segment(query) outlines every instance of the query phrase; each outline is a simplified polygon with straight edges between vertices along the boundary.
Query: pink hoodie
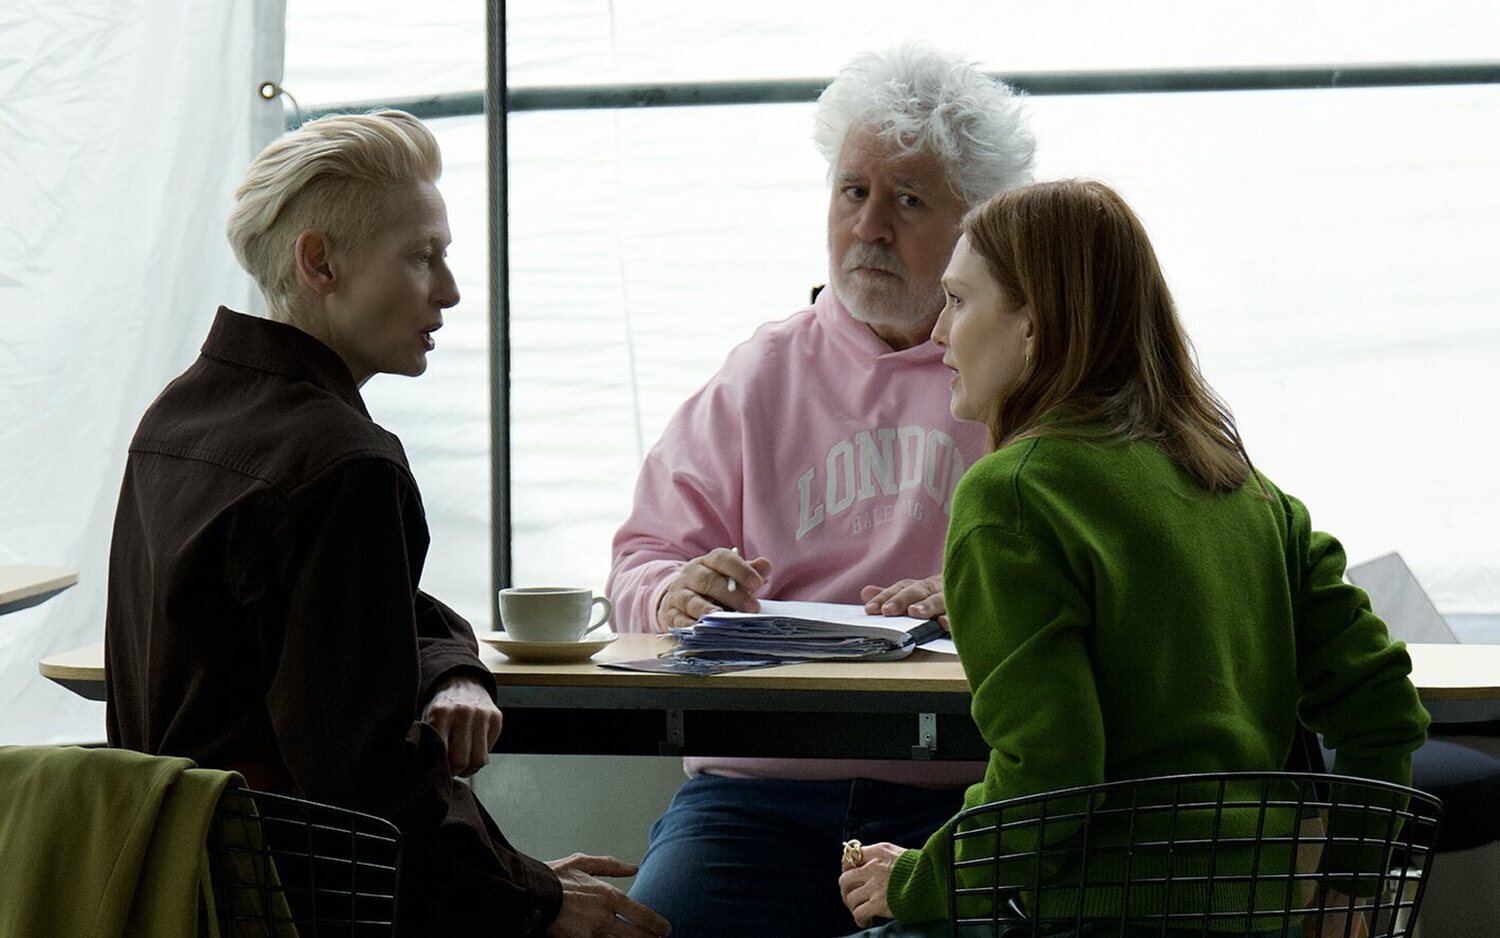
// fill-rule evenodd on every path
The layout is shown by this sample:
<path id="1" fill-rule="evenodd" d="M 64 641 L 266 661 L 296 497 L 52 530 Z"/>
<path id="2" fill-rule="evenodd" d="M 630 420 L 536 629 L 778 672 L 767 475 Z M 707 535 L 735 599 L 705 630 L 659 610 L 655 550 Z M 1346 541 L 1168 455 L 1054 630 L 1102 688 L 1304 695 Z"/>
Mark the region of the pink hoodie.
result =
<path id="1" fill-rule="evenodd" d="M 616 535 L 607 593 L 615 603 L 618 630 L 657 631 L 654 612 L 667 583 L 688 560 L 716 548 L 735 546 L 745 558 L 768 557 L 774 566 L 758 598 L 858 603 L 860 588 L 939 572 L 951 498 L 962 472 L 988 449 L 983 425 L 956 421 L 949 412 L 949 370 L 941 365 L 941 350 L 930 343 L 894 352 L 825 288 L 811 308 L 763 327 L 730 353 L 721 371 L 679 409 L 642 466 L 631 515 Z M 737 759 L 703 757 L 686 760 L 689 773 L 791 779 L 845 779 L 859 777 L 937 788 L 978 781 L 984 763 Z"/>

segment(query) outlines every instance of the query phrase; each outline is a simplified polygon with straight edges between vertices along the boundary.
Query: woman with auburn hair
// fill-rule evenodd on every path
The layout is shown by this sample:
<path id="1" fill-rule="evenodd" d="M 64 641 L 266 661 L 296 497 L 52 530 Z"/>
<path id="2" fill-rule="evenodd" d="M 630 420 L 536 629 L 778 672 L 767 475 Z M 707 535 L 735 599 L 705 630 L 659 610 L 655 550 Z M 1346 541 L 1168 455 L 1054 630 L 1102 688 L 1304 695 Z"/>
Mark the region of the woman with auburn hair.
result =
<path id="1" fill-rule="evenodd" d="M 1336 539 L 1312 530 L 1306 508 L 1253 469 L 1230 412 L 1201 377 L 1145 229 L 1119 195 L 1099 182 L 1070 180 L 1032 185 L 1000 194 L 969 213 L 943 281 L 948 300 L 931 336 L 953 372 L 951 408 L 955 416 L 988 424 L 993 450 L 967 471 L 954 496 L 943 569 L 952 631 L 973 695 L 972 715 L 992 751 L 984 780 L 967 791 L 964 807 L 1101 782 L 1179 773 L 1277 770 L 1286 763 L 1300 719 L 1338 752 L 1334 772 L 1408 784 L 1411 754 L 1424 740 L 1428 718 L 1409 679 L 1410 657 L 1370 609 L 1365 593 L 1343 582 L 1345 556 Z M 879 934 L 947 934 L 947 923 L 932 929 L 907 926 L 948 917 L 948 823 L 919 850 L 868 844 L 851 857 L 839 882 L 844 899 L 862 928 L 882 918 L 898 919 Z M 1089 904 L 1100 917 L 1121 912 Z M 1246 934 L 1243 920 L 1222 925 Z"/>

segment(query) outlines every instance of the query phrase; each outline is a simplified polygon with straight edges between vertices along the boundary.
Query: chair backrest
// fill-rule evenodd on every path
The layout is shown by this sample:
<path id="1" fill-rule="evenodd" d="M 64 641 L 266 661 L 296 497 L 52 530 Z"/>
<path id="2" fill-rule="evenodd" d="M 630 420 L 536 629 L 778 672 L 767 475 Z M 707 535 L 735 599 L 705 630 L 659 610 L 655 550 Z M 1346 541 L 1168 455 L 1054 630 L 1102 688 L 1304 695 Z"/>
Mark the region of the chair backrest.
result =
<path id="1" fill-rule="evenodd" d="M 950 844 L 950 916 L 959 935 L 1000 934 L 1013 938 L 1082 932 L 1087 935 L 1263 935 L 1310 934 L 1365 938 L 1410 936 L 1432 866 L 1432 850 L 1442 810 L 1438 800 L 1414 789 L 1368 780 L 1314 773 L 1274 772 L 1182 775 L 1108 783 L 1013 799 L 965 810 L 957 818 Z"/>
<path id="2" fill-rule="evenodd" d="M 377 938 L 396 934 L 402 835 L 392 823 L 374 816 L 278 794 L 238 788 L 223 794 L 208 840 L 217 918 L 225 938 L 256 936 Z"/>

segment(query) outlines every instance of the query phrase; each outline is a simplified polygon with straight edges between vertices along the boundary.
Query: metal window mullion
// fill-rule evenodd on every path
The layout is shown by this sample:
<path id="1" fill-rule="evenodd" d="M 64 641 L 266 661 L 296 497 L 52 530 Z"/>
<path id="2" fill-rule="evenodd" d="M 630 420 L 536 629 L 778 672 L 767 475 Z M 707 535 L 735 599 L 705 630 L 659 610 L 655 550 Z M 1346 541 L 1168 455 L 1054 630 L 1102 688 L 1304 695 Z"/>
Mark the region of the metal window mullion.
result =
<path id="1" fill-rule="evenodd" d="M 487 85 L 484 96 L 488 153 L 489 261 L 489 322 L 491 551 L 491 629 L 500 627 L 498 591 L 512 583 L 510 452 L 510 337 L 508 225 L 508 104 L 506 47 L 507 33 L 504 0 L 489 0 L 487 7 Z"/>
<path id="2" fill-rule="evenodd" d="M 991 74 L 1032 96 L 1272 91 L 1480 84 L 1500 84 L 1500 62 L 1454 62 L 1162 70 L 1066 71 Z M 500 84 L 507 112 L 799 103 L 812 103 L 829 82 L 830 78 L 567 85 L 504 88 L 504 74 L 496 75 L 496 68 L 503 69 L 505 52 L 490 36 L 489 85 Z M 386 100 L 339 103 L 308 108 L 301 117 L 306 120 L 332 113 L 346 113 L 396 107 L 425 119 L 481 115 L 494 92 L 492 87 L 483 92 L 469 91 Z M 504 13 L 490 12 L 492 26 L 504 31 Z M 297 123 L 289 113 L 288 125 Z"/>

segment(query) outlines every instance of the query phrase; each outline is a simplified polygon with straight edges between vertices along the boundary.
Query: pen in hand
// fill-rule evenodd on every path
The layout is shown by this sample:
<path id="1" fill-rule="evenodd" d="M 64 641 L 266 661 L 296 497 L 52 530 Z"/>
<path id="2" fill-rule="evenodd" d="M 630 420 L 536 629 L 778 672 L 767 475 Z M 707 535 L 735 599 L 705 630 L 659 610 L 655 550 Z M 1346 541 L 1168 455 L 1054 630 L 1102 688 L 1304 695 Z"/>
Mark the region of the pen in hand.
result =
<path id="1" fill-rule="evenodd" d="M 727 590 L 732 593 L 737 590 L 737 584 L 735 578 L 731 576 L 727 578 Z M 729 548 L 732 553 L 738 555 L 738 548 L 733 546 Z"/>

